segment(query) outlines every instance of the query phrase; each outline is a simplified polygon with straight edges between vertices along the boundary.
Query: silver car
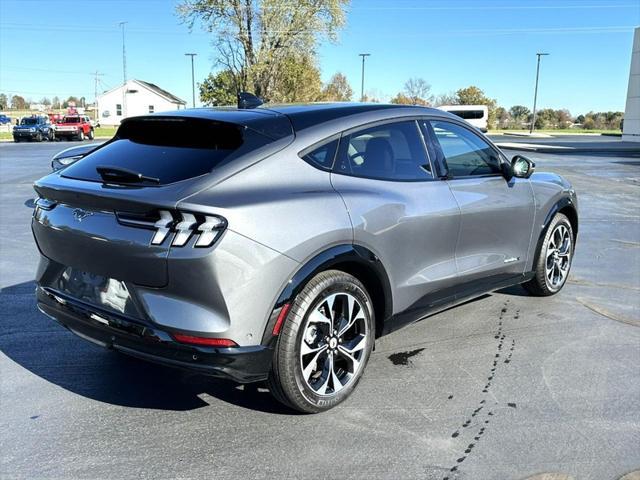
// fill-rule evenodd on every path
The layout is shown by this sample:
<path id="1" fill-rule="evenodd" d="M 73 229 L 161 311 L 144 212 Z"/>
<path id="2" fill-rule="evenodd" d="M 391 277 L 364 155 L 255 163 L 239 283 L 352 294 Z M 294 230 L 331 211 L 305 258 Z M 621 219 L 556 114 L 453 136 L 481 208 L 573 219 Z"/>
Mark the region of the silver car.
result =
<path id="1" fill-rule="evenodd" d="M 328 104 L 236 109 L 196 109 L 125 119 L 113 139 L 88 152 L 67 152 L 59 170 L 34 183 L 38 198 L 31 226 L 42 258 L 37 274 L 39 309 L 84 339 L 142 359 L 244 382 L 266 381 L 274 395 L 286 405 L 304 412 L 321 412 L 347 399 L 361 378 L 377 337 L 449 306 L 509 285 L 521 284 L 534 295 L 554 295 L 564 286 L 570 269 L 578 228 L 576 193 L 565 179 L 552 173 L 534 173 L 534 163 L 519 155 L 510 161 L 489 140 L 458 117 L 436 109 L 394 105 Z"/>

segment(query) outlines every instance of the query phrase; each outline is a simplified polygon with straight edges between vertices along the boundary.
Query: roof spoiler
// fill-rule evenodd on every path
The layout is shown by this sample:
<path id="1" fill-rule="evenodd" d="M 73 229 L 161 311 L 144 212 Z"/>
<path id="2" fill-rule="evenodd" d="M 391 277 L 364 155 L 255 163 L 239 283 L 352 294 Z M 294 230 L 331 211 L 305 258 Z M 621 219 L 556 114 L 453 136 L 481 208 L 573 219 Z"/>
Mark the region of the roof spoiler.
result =
<path id="1" fill-rule="evenodd" d="M 241 92 L 237 94 L 237 109 L 250 109 L 258 107 L 264 103 L 262 99 L 250 93 L 246 92 Z"/>

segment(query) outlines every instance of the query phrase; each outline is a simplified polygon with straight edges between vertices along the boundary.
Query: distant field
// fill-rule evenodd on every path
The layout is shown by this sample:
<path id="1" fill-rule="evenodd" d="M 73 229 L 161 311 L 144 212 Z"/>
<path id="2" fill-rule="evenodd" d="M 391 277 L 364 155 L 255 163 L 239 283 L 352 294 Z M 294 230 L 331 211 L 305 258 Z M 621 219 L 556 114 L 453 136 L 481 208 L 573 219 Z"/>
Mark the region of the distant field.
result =
<path id="1" fill-rule="evenodd" d="M 543 133 L 552 135 L 573 134 L 579 135 L 582 134 L 594 134 L 617 135 L 621 135 L 620 130 L 592 129 L 541 129 L 543 130 L 536 129 L 535 132 L 539 133 Z M 496 130 L 489 130 L 489 134 L 510 133 L 519 133 L 521 134 L 529 132 L 526 130 L 504 130 L 498 129 Z"/>

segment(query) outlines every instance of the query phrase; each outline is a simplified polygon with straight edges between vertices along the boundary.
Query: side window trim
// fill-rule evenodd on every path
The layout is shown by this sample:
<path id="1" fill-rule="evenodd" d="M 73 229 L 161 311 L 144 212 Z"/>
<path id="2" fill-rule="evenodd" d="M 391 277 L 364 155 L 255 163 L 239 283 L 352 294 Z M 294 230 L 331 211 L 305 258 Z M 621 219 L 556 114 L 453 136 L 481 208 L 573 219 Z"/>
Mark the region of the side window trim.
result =
<path id="1" fill-rule="evenodd" d="M 449 118 L 429 117 L 425 117 L 425 120 L 428 121 L 432 131 L 433 130 L 432 121 L 440 121 L 453 124 L 457 126 L 461 127 L 487 144 L 496 155 L 499 160 L 500 164 L 505 163 L 504 155 L 490 142 L 481 137 L 480 135 L 467 125 L 461 122 Z M 444 155 L 443 158 L 444 166 L 447 172 L 446 177 L 447 180 L 455 180 L 479 178 L 487 178 L 498 177 L 505 178 L 502 174 L 498 172 L 494 173 L 477 175 L 472 175 L 454 176 L 449 173 L 449 168 L 446 162 L 446 158 Z M 436 137 L 433 135 L 433 141 L 439 143 Z"/>
<path id="2" fill-rule="evenodd" d="M 409 116 L 397 118 L 380 120 L 350 128 L 341 132 L 338 146 L 331 171 L 334 174 L 380 181 L 402 183 L 427 182 L 435 181 L 440 179 L 433 173 L 433 165 L 430 160 L 425 144 L 422 132 L 417 122 L 420 117 Z M 336 170 L 336 161 L 340 154 L 344 153 L 345 141 L 350 135 L 373 128 L 391 124 L 404 123 L 413 123 L 416 130 L 416 133 L 421 140 L 422 150 L 425 158 L 430 164 L 432 171 L 428 173 L 432 178 L 416 179 L 389 179 L 363 176 Z"/>

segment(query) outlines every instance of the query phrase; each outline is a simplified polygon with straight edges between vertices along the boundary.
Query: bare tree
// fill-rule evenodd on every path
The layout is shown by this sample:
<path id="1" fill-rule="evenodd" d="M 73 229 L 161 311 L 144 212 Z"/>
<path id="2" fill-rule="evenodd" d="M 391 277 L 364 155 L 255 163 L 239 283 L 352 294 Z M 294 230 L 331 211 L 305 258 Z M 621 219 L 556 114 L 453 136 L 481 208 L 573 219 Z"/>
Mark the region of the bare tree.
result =
<path id="1" fill-rule="evenodd" d="M 431 89 L 431 85 L 425 80 L 421 78 L 410 78 L 404 85 L 404 95 L 409 98 L 412 105 L 429 105 L 433 99 L 433 97 L 430 93 Z"/>
<path id="2" fill-rule="evenodd" d="M 293 3 L 289 0 L 182 0 L 177 9 L 178 16 L 192 28 L 197 22 L 214 35 L 213 45 L 217 52 L 217 60 L 223 70 L 231 72 L 237 90 L 251 90 L 257 95 L 268 99 L 283 75 L 287 75 L 286 67 L 291 64 L 292 59 L 300 64 L 305 56 L 311 59 L 311 64 L 315 59 L 315 47 L 321 39 L 335 40 L 338 31 L 345 23 L 345 10 L 348 0 L 307 0 Z"/>

